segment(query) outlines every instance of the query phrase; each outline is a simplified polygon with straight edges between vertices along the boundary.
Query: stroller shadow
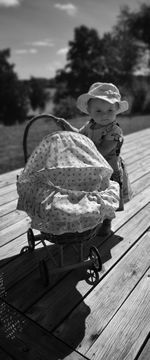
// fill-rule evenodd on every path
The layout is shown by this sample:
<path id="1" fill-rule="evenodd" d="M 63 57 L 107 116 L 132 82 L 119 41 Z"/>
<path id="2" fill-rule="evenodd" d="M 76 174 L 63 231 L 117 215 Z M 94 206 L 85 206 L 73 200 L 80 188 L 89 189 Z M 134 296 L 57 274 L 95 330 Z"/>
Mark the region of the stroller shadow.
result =
<path id="1" fill-rule="evenodd" d="M 91 311 L 90 307 L 86 303 L 83 296 L 93 289 L 92 288 L 98 284 L 105 274 L 105 270 L 99 273 L 92 283 L 89 273 L 84 267 L 69 271 L 56 277 L 56 281 L 52 281 L 52 285 L 45 288 L 39 278 L 39 273 L 36 273 L 36 278 L 31 276 L 27 283 L 25 283 L 24 264 L 26 261 L 26 269 L 32 268 L 32 264 L 35 258 L 40 260 L 44 255 L 44 250 L 43 247 L 34 250 L 33 253 L 28 254 L 23 254 L 20 256 L 14 256 L 0 261 L 0 273 L 4 273 L 4 277 L 7 276 L 7 271 L 10 263 L 11 269 L 16 262 L 19 264 L 19 272 L 21 275 L 18 284 L 22 283 L 22 289 L 26 290 L 26 286 L 28 286 L 28 296 L 31 302 L 33 294 L 33 287 L 34 289 L 34 294 L 38 294 L 31 304 L 27 306 L 28 310 L 24 310 L 28 318 L 33 318 L 36 323 L 41 326 L 47 331 L 51 332 L 54 336 L 54 340 L 60 340 L 69 346 L 60 346 L 60 348 L 55 345 L 56 351 L 51 351 L 51 360 L 55 360 L 62 359 L 69 355 L 72 358 L 73 349 L 79 348 L 80 345 L 85 335 L 86 324 L 86 320 Z M 102 262 L 104 268 L 106 263 L 111 257 L 111 249 L 117 245 L 123 238 L 112 233 L 110 237 L 103 237 L 97 236 L 90 242 L 89 246 L 96 246 L 99 250 Z M 32 333 L 30 332 L 31 341 L 27 337 L 27 324 L 25 327 L 23 319 L 20 324 L 22 324 L 20 333 L 16 332 L 17 339 L 28 343 L 29 348 L 32 343 Z M 82 294 L 80 293 L 78 285 L 80 285 L 84 290 L 84 281 L 92 286 L 86 287 L 86 292 L 82 291 Z M 19 303 L 22 303 L 23 292 L 17 291 L 21 300 L 17 299 L 18 308 L 19 310 Z M 0 321 L 2 322 L 4 313 L 0 312 Z M 41 346 L 46 346 L 43 339 L 38 341 L 41 342 Z M 9 294 L 9 288 L 6 292 L 6 301 Z M 53 344 L 53 340 L 47 340 L 48 341 L 52 342 L 51 347 Z M 9 339 L 12 343 L 15 340 Z M 11 303 L 15 302 L 15 298 Z M 18 267 L 15 268 L 17 272 Z"/>

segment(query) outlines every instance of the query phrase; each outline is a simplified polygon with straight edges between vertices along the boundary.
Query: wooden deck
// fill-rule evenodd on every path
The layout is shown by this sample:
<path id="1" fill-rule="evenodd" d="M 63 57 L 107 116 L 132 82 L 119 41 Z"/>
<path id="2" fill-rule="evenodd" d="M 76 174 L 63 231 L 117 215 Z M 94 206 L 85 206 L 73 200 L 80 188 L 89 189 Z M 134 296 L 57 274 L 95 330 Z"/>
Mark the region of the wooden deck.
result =
<path id="1" fill-rule="evenodd" d="M 96 237 L 93 242 L 99 249 L 103 264 L 103 268 L 94 284 L 91 283 L 87 272 L 81 268 L 50 276 L 50 283 L 46 288 L 42 282 L 39 270 L 39 260 L 45 256 L 45 250 L 39 243 L 33 252 L 19 255 L 21 248 L 27 244 L 26 233 L 30 223 L 29 218 L 22 212 L 16 211 L 17 196 L 15 183 L 18 170 L 0 176 L 0 301 L 0 360 L 58 360 L 62 359 L 73 360 L 91 359 L 96 360 L 150 360 L 150 354 L 150 215 L 150 128 L 127 136 L 126 135 L 122 155 L 126 161 L 134 195 L 133 199 L 125 205 L 125 210 L 117 213 L 112 225 L 113 235 L 107 238 Z M 49 251 L 57 258 L 57 250 L 55 245 L 49 244 Z M 71 253 L 66 248 L 66 257 L 71 257 Z M 48 264 L 50 271 L 53 265 L 49 260 Z"/>

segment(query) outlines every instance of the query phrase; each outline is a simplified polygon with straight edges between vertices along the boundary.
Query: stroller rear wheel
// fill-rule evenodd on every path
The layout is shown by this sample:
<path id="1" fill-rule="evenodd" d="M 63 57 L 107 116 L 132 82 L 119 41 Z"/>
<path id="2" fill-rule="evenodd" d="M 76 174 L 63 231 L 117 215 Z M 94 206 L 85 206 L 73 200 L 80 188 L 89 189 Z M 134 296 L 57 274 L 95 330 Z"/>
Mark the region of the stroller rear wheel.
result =
<path id="1" fill-rule="evenodd" d="M 33 251 L 35 247 L 35 239 L 33 231 L 30 227 L 27 232 L 27 237 L 30 250 Z"/>
<path id="2" fill-rule="evenodd" d="M 20 254 L 26 253 L 31 251 L 29 246 L 25 246 L 21 249 Z"/>
<path id="3" fill-rule="evenodd" d="M 97 272 L 101 270 L 102 268 L 102 263 L 100 255 L 98 250 L 95 246 L 91 246 L 90 249 L 89 256 L 91 260 L 92 264 L 92 268 Z"/>

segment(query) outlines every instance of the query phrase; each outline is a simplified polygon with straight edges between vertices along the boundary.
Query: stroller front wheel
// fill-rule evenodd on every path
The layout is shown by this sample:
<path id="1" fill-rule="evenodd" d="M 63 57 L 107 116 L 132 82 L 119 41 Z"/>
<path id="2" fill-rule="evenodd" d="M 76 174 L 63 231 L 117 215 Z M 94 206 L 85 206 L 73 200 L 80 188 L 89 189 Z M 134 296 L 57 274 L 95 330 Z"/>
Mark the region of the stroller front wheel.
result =
<path id="1" fill-rule="evenodd" d="M 92 264 L 92 268 L 96 271 L 98 272 L 99 271 L 102 269 L 102 263 L 100 255 L 98 249 L 94 246 L 93 245 L 90 249 L 89 256 L 91 260 Z"/>

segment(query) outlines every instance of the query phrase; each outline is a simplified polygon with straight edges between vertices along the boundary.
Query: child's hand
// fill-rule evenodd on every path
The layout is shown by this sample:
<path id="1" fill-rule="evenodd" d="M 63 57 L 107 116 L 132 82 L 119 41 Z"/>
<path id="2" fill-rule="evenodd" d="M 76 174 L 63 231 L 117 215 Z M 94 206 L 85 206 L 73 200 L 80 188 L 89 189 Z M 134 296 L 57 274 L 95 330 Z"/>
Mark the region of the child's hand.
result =
<path id="1" fill-rule="evenodd" d="M 111 139 L 111 140 L 106 139 L 106 136 L 101 142 L 99 146 L 98 145 L 98 149 L 100 152 L 104 157 L 108 155 L 112 150 L 116 149 L 117 145 L 117 141 Z"/>

